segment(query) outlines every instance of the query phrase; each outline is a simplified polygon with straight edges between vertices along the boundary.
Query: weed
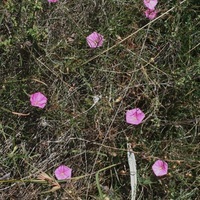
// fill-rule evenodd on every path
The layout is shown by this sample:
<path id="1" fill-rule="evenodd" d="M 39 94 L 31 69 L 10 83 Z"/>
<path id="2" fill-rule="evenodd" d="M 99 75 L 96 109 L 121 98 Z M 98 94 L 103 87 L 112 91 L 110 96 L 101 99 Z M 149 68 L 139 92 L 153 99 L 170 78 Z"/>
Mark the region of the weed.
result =
<path id="1" fill-rule="evenodd" d="M 137 199 L 198 199 L 200 181 L 198 177 L 200 164 L 199 159 L 199 131 L 200 119 L 199 112 L 200 102 L 199 80 L 200 74 L 199 49 L 199 4 L 195 1 L 159 1 L 157 7 L 159 12 L 157 18 L 150 21 L 145 18 L 143 1 L 88 1 L 84 0 L 76 1 L 60 1 L 56 3 L 36 0 L 18 1 L 8 0 L 2 2 L 0 6 L 0 54 L 1 58 L 0 75 L 0 157 L 1 161 L 0 165 L 1 199 L 100 199 L 130 199 L 131 189 L 130 184 L 126 145 L 128 138 L 135 153 L 138 177 Z M 41 182 L 33 181 L 43 172 L 54 177 L 54 170 L 61 165 L 68 165 L 72 170 L 72 179 L 66 182 L 58 181 L 61 187 L 53 193 L 43 193 L 49 186 L 45 181 Z M 134 108 L 141 108 L 146 116 L 142 124 L 137 126 L 126 124 L 125 119 L 126 111 Z M 85 38 L 94 31 L 102 34 L 105 40 L 102 46 L 96 49 L 90 49 Z M 48 101 L 44 109 L 30 106 L 30 95 L 39 91 L 47 96 Z M 160 178 L 154 176 L 152 169 L 153 163 L 159 159 L 168 162 L 168 174 Z M 94 103 L 94 97 L 99 97 L 98 102 Z"/>

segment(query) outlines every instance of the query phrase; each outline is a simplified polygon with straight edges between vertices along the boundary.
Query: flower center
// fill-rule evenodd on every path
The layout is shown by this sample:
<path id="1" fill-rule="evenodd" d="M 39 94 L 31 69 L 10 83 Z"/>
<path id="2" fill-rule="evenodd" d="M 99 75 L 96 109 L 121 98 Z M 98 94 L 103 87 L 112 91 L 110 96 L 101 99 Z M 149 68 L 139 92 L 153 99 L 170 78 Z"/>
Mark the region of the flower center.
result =
<path id="1" fill-rule="evenodd" d="M 98 39 L 95 39 L 94 42 L 97 46 L 99 42 Z"/>
<path id="2" fill-rule="evenodd" d="M 61 176 L 65 176 L 64 170 L 63 172 L 61 172 L 60 176 L 61 174 Z"/>
<path id="3" fill-rule="evenodd" d="M 133 116 L 133 120 L 137 120 L 137 116 Z"/>

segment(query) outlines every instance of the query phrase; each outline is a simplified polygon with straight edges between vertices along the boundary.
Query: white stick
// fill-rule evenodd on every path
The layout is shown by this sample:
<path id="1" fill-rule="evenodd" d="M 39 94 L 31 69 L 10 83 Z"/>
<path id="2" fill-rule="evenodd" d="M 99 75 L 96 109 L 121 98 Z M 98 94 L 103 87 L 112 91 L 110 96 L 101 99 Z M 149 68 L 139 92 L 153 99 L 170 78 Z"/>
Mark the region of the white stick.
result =
<path id="1" fill-rule="evenodd" d="M 131 200 L 135 200 L 136 198 L 136 192 L 137 182 L 137 178 L 136 163 L 135 156 L 131 147 L 131 144 L 129 143 L 127 143 L 127 148 L 128 152 L 127 153 L 129 166 L 130 172 L 131 188 Z"/>

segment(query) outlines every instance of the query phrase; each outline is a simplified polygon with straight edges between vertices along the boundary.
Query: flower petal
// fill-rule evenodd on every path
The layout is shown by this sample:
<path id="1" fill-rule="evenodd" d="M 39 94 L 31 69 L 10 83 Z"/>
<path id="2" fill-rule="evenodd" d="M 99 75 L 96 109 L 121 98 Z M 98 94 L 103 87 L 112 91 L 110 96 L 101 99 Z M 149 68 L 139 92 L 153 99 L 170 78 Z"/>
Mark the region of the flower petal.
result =
<path id="1" fill-rule="evenodd" d="M 102 46 L 103 44 L 104 39 L 102 35 L 96 32 L 91 33 L 89 36 L 86 37 L 87 42 L 91 49 L 92 48 L 96 48 Z"/>
<path id="2" fill-rule="evenodd" d="M 143 120 L 145 116 L 145 114 L 138 108 L 133 108 L 135 109 L 127 110 L 126 115 L 126 122 L 130 124 L 136 125 L 140 124 Z"/>
<path id="3" fill-rule="evenodd" d="M 36 93 L 30 95 L 30 99 L 31 105 L 36 107 L 43 108 L 44 108 L 47 102 L 47 97 L 45 96 L 40 92 L 36 92 Z"/>
<path id="4" fill-rule="evenodd" d="M 165 161 L 159 160 L 158 160 L 153 164 L 152 169 L 153 171 L 156 176 L 163 176 L 167 174 L 168 172 L 168 165 Z"/>
<path id="5" fill-rule="evenodd" d="M 58 180 L 62 180 L 71 178 L 72 170 L 72 169 L 64 165 L 59 166 L 57 169 L 56 169 L 54 173 L 55 173 L 55 175 Z"/>

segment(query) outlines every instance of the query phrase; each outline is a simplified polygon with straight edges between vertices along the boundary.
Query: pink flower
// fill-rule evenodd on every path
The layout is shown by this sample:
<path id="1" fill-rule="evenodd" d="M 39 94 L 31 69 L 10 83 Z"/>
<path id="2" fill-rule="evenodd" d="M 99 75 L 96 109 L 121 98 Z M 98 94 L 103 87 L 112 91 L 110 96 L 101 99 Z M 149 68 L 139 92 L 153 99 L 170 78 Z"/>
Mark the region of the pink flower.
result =
<path id="1" fill-rule="evenodd" d="M 91 33 L 89 36 L 88 35 L 86 39 L 88 44 L 90 47 L 91 48 L 96 48 L 102 46 L 103 44 L 104 39 L 102 35 L 96 32 Z"/>
<path id="2" fill-rule="evenodd" d="M 58 2 L 58 0 L 48 0 L 49 3 L 54 3 Z"/>
<path id="3" fill-rule="evenodd" d="M 146 7 L 152 10 L 154 9 L 158 2 L 158 0 L 144 0 L 144 3 Z"/>
<path id="4" fill-rule="evenodd" d="M 72 170 L 72 169 L 64 165 L 62 165 L 58 167 L 55 171 L 55 175 L 58 180 L 62 180 L 71 178 Z"/>
<path id="5" fill-rule="evenodd" d="M 157 14 L 157 10 L 152 9 L 154 10 L 148 9 L 145 11 L 145 16 L 150 20 L 154 20 L 152 19 L 156 18 Z"/>
<path id="6" fill-rule="evenodd" d="M 36 93 L 30 95 L 30 99 L 31 105 L 36 107 L 43 108 L 44 108 L 47 102 L 47 98 L 41 93 L 40 92 L 36 92 Z"/>
<path id="7" fill-rule="evenodd" d="M 145 116 L 145 115 L 139 108 L 135 108 L 135 109 L 128 110 L 126 113 L 126 122 L 130 124 L 137 125 L 141 123 Z"/>
<path id="8" fill-rule="evenodd" d="M 162 176 L 167 174 L 168 172 L 168 165 L 165 161 L 159 160 L 158 160 L 153 164 L 152 169 L 153 171 L 156 176 Z"/>

